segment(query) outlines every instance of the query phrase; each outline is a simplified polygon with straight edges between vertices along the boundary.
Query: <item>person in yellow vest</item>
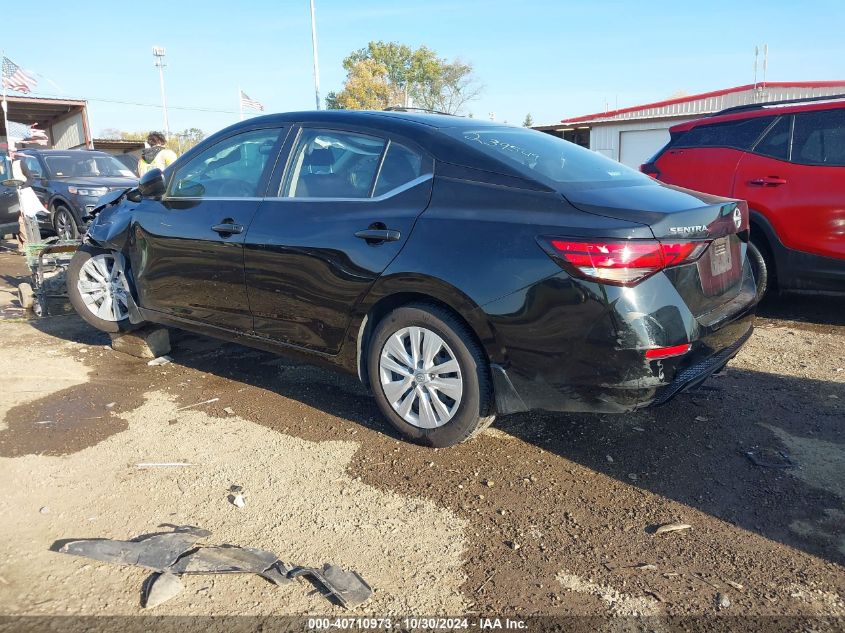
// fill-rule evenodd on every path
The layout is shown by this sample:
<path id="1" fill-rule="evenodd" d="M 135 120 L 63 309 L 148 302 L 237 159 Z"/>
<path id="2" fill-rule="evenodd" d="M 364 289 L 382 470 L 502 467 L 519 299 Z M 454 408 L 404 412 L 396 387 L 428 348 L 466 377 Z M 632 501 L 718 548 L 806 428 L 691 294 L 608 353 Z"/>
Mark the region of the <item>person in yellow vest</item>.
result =
<path id="1" fill-rule="evenodd" d="M 164 135 L 159 132 L 150 132 L 147 138 L 148 147 L 143 150 L 141 157 L 138 162 L 138 172 L 139 176 L 143 176 L 147 171 L 156 168 L 163 170 L 177 159 L 176 153 L 165 147 L 166 141 Z"/>

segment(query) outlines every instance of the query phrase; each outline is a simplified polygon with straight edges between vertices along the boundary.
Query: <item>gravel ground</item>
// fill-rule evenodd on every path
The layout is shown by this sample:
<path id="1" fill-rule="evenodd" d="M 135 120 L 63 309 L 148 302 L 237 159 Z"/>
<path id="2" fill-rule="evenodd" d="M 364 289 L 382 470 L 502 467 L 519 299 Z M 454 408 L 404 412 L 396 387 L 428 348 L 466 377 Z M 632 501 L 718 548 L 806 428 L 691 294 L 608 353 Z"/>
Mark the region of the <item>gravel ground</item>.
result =
<path id="1" fill-rule="evenodd" d="M 0 369 L 0 478 L 5 484 L 0 506 L 0 614 L 139 614 L 138 590 L 145 574 L 131 568 L 108 566 L 47 551 L 54 539 L 84 537 L 129 538 L 168 523 L 195 523 L 214 532 L 207 542 L 270 548 L 283 559 L 308 565 L 333 561 L 358 570 L 377 590 L 360 612 L 409 614 L 814 615 L 845 616 L 845 448 L 841 429 L 845 416 L 845 303 L 842 299 L 777 297 L 763 305 L 755 334 L 725 374 L 657 409 L 621 416 L 526 414 L 504 417 L 475 441 L 450 449 L 433 450 L 406 444 L 381 419 L 374 403 L 356 380 L 245 348 L 183 333 L 173 333 L 173 363 L 157 367 L 110 350 L 107 338 L 71 315 L 28 321 L 16 307 L 11 289 L 24 275 L 20 257 L 0 253 L 0 342 L 7 360 Z M 197 576 L 186 580 L 186 591 L 156 610 L 168 614 L 329 613 L 336 609 L 302 587 L 275 588 L 253 577 Z M 192 468 L 138 471 L 138 461 L 193 462 Z M 244 485 L 247 506 L 240 511 L 226 500 L 231 484 Z M 691 525 L 691 529 L 657 535 L 653 528 L 673 521 Z M 717 608 L 716 594 L 727 596 L 730 607 Z M 214 398 L 219 400 L 182 411 L 176 409 Z"/>

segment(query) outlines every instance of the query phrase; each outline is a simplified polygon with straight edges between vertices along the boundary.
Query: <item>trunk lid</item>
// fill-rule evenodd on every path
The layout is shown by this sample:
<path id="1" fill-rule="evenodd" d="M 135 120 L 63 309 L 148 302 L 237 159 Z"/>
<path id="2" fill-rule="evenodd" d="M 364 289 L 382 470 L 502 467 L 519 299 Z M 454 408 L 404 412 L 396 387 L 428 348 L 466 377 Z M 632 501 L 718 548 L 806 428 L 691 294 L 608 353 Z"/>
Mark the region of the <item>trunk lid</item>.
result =
<path id="1" fill-rule="evenodd" d="M 704 316 L 736 298 L 741 291 L 749 223 L 748 209 L 746 202 L 727 199 L 656 182 L 632 186 L 571 188 L 563 194 L 570 203 L 581 210 L 596 215 L 637 222 L 648 226 L 655 237 L 662 242 L 710 241 L 710 245 L 700 258 L 693 263 L 665 269 L 664 273 L 670 280 L 696 317 Z"/>

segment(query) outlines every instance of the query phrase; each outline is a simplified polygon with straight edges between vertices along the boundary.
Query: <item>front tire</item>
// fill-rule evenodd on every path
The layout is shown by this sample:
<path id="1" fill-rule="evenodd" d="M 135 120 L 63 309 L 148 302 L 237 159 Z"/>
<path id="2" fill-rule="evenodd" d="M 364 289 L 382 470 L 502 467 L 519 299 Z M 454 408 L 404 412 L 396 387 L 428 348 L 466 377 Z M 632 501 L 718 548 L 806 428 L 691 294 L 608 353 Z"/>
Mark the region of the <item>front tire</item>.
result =
<path id="1" fill-rule="evenodd" d="M 63 240 L 74 240 L 78 238 L 79 232 L 75 217 L 69 208 L 60 204 L 55 207 L 53 218 L 53 225 L 58 237 Z"/>
<path id="2" fill-rule="evenodd" d="M 67 271 L 67 285 L 70 302 L 81 318 L 94 327 L 104 332 L 115 333 L 129 331 L 139 326 L 129 323 L 129 312 L 130 290 L 125 269 L 125 259 L 120 253 L 84 245 L 74 254 Z"/>
<path id="3" fill-rule="evenodd" d="M 368 370 L 370 385 L 380 409 L 390 423 L 406 437 L 417 443 L 434 447 L 447 447 L 466 441 L 491 424 L 495 417 L 492 385 L 486 356 L 468 327 L 448 310 L 433 304 L 412 304 L 395 309 L 379 322 L 368 345 Z"/>

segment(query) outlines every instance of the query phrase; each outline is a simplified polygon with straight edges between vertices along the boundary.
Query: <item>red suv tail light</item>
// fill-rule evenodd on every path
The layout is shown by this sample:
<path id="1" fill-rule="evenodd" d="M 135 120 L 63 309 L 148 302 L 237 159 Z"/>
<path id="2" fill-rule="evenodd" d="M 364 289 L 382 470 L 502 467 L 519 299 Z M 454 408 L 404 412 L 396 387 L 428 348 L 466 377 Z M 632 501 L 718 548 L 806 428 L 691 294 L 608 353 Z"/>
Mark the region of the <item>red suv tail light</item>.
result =
<path id="1" fill-rule="evenodd" d="M 645 174 L 659 180 L 661 175 L 661 173 L 654 162 L 650 162 L 640 165 L 640 171 Z"/>
<path id="2" fill-rule="evenodd" d="M 630 287 L 666 268 L 692 262 L 702 255 L 709 245 L 709 241 L 663 242 L 656 240 L 590 240 L 559 238 L 541 238 L 541 243 L 546 251 L 574 276 L 610 284 Z"/>

